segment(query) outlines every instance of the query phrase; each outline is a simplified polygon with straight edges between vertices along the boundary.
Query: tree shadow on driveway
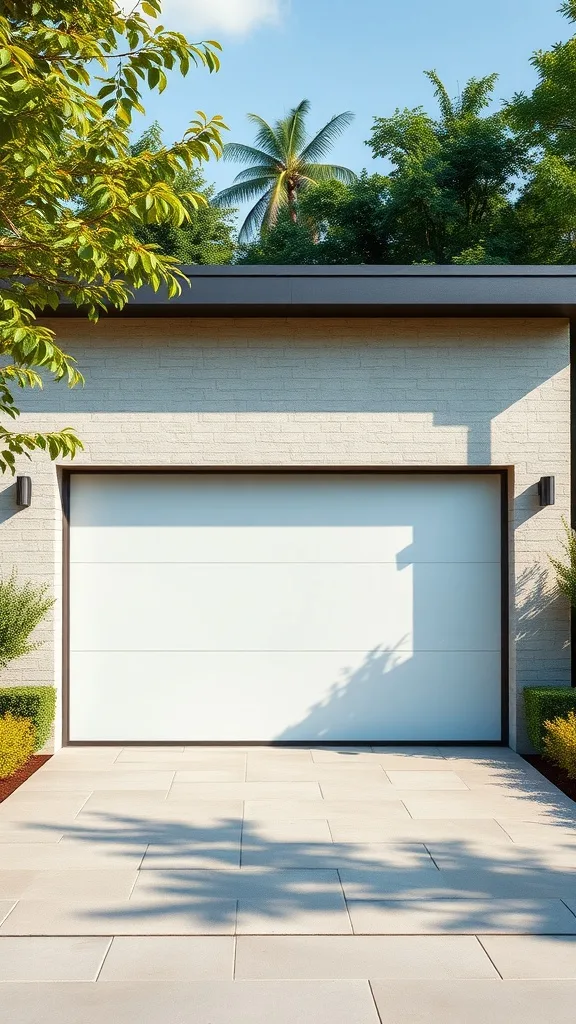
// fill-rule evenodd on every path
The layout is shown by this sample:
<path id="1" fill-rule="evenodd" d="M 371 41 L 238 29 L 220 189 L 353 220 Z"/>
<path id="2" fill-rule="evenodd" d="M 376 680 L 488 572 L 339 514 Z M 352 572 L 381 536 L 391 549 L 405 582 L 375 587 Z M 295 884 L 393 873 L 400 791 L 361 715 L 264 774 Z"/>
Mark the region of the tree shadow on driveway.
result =
<path id="1" fill-rule="evenodd" d="M 352 800 L 345 828 L 356 828 L 358 840 L 342 842 L 326 839 L 310 841 L 289 840 L 282 820 L 251 820 L 231 815 L 217 818 L 217 802 L 158 802 L 149 815 L 103 811 L 82 812 L 71 825 L 54 825 L 54 831 L 65 832 L 63 842 L 97 853 L 98 863 L 87 860 L 85 869 L 106 867 L 106 857 L 126 858 L 128 868 L 142 852 L 137 879 L 129 900 L 72 903 L 78 927 L 101 934 L 294 934 L 458 934 L 491 933 L 576 934 L 576 808 L 534 770 L 493 751 L 485 760 L 495 771 L 489 789 L 514 786 L 519 799 L 539 800 L 547 815 L 531 813 L 529 803 L 524 819 L 511 818 L 506 827 L 490 821 L 492 832 L 487 837 L 486 818 L 464 819 L 405 818 L 391 822 L 357 814 Z M 514 842 L 505 827 L 521 835 L 523 828 L 547 834 Z M 392 827 L 386 843 L 369 838 L 379 826 Z M 338 815 L 329 820 L 337 840 L 340 832 Z M 342 760 L 348 762 L 360 754 L 343 750 Z M 443 764 L 450 770 L 450 753 Z M 329 821 L 322 822 L 328 836 Z M 307 822 L 300 822 L 302 836 Z"/>

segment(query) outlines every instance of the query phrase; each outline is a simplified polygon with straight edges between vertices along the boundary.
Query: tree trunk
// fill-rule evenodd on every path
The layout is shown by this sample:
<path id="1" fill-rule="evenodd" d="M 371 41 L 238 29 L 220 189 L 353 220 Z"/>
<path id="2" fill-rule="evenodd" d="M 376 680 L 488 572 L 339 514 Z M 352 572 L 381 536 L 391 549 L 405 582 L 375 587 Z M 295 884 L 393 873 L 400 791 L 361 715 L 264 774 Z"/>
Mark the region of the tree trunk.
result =
<path id="1" fill-rule="evenodd" d="M 291 219 L 293 223 L 297 223 L 296 196 L 296 189 L 293 182 L 289 181 L 287 186 L 288 206 Z"/>

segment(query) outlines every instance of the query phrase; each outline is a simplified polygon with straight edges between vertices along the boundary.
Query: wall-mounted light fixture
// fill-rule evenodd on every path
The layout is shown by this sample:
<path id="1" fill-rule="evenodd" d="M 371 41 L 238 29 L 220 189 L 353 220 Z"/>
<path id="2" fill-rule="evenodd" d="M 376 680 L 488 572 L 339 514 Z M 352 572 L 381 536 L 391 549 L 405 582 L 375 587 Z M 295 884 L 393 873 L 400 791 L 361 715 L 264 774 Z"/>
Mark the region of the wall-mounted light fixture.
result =
<path id="1" fill-rule="evenodd" d="M 538 492 L 540 504 L 542 507 L 556 504 L 555 503 L 555 476 L 542 476 L 538 484 Z"/>
<path id="2" fill-rule="evenodd" d="M 28 507 L 31 505 L 32 495 L 32 482 L 30 476 L 17 476 L 16 481 L 16 504 L 20 507 Z"/>

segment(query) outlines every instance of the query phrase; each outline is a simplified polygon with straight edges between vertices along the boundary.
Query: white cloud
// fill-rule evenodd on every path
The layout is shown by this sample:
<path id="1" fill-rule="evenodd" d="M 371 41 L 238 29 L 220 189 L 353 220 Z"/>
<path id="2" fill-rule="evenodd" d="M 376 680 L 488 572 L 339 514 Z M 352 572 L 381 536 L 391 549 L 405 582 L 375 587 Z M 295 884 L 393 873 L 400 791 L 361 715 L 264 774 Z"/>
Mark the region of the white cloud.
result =
<path id="1" fill-rule="evenodd" d="M 184 32 L 191 38 L 197 39 L 212 34 L 218 38 L 218 33 L 241 36 L 262 25 L 278 23 L 284 6 L 284 0 L 163 0 L 160 20 L 166 27 Z"/>

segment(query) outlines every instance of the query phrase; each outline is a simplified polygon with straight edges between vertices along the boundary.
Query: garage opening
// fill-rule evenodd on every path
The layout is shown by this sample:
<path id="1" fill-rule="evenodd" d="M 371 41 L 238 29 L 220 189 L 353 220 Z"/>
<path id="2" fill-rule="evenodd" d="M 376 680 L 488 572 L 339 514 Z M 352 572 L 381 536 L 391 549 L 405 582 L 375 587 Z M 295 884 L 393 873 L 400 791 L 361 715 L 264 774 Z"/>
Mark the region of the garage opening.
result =
<path id="1" fill-rule="evenodd" d="M 399 742 L 500 741 L 502 724 L 502 601 L 501 474 L 360 472 L 75 472 L 70 475 L 69 526 L 69 740 L 113 742 Z"/>

